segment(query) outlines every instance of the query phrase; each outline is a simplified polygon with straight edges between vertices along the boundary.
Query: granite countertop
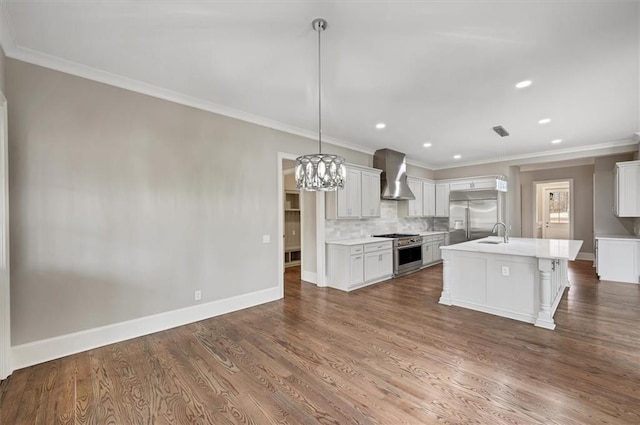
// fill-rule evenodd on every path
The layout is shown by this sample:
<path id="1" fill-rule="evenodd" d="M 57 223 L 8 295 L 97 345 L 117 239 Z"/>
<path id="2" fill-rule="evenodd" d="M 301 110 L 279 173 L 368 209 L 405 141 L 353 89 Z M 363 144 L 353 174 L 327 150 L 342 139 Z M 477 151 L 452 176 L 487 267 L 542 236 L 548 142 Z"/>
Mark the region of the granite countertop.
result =
<path id="1" fill-rule="evenodd" d="M 387 241 L 393 241 L 393 238 L 375 237 L 360 237 L 362 238 L 347 239 L 326 241 L 327 244 L 340 245 L 348 246 L 357 245 Z"/>
<path id="2" fill-rule="evenodd" d="M 622 234 L 596 234 L 595 237 L 597 239 L 602 239 L 623 240 L 628 240 L 633 239 L 637 240 L 640 239 L 640 238 L 634 235 Z"/>
<path id="3" fill-rule="evenodd" d="M 565 240 L 543 239 L 519 238 L 510 238 L 509 243 L 490 244 L 482 242 L 493 241 L 499 242 L 504 239 L 501 237 L 490 237 L 482 239 L 475 240 L 453 245 L 445 246 L 441 247 L 442 250 L 461 251 L 494 254 L 522 256 L 550 259 L 560 259 L 575 260 L 576 257 L 583 243 L 581 240 Z"/>

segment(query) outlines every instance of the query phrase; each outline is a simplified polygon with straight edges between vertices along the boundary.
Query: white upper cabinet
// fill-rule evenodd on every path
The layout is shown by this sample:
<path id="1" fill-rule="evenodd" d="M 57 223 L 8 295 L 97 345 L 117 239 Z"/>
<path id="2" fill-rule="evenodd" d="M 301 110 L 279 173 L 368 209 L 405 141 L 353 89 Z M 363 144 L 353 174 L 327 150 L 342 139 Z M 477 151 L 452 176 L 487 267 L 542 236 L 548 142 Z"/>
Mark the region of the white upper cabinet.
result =
<path id="1" fill-rule="evenodd" d="M 376 217 L 380 217 L 380 176 L 381 170 L 350 165 L 346 167 L 346 177 L 344 189 L 326 193 L 326 217 L 329 219 L 352 219 Z"/>
<path id="2" fill-rule="evenodd" d="M 345 185 L 342 190 L 337 190 L 337 218 L 359 218 L 361 214 L 361 174 L 360 170 L 350 168 L 346 168 L 346 176 Z"/>
<path id="3" fill-rule="evenodd" d="M 422 180 L 414 178 L 408 177 L 406 182 L 416 198 L 408 201 L 408 211 L 406 216 L 411 217 L 419 217 L 423 216 L 423 184 Z"/>
<path id="4" fill-rule="evenodd" d="M 506 180 L 496 177 L 479 177 L 481 178 L 476 178 L 454 181 L 450 182 L 450 190 L 453 191 L 486 190 L 490 190 L 507 191 L 507 187 Z"/>
<path id="5" fill-rule="evenodd" d="M 450 188 L 448 183 L 439 183 L 435 185 L 435 217 L 449 217 L 449 198 Z"/>
<path id="6" fill-rule="evenodd" d="M 619 217 L 640 217 L 640 161 L 616 162 L 615 173 L 614 202 L 614 213 Z"/>
<path id="7" fill-rule="evenodd" d="M 424 216 L 431 217 L 436 216 L 436 185 L 432 182 L 424 181 L 422 189 L 423 205 L 423 212 Z"/>
<path id="8" fill-rule="evenodd" d="M 449 194 L 448 183 L 444 184 L 438 184 L 432 181 L 413 177 L 407 177 L 407 183 L 416 198 L 415 200 L 404 201 L 400 202 L 398 209 L 398 213 L 400 217 L 436 217 L 441 216 L 446 218 L 449 214 Z"/>
<path id="9" fill-rule="evenodd" d="M 362 217 L 380 217 L 380 192 L 381 188 L 380 181 L 380 171 L 373 172 L 363 171 L 361 172 L 362 188 L 362 196 L 361 213 Z"/>

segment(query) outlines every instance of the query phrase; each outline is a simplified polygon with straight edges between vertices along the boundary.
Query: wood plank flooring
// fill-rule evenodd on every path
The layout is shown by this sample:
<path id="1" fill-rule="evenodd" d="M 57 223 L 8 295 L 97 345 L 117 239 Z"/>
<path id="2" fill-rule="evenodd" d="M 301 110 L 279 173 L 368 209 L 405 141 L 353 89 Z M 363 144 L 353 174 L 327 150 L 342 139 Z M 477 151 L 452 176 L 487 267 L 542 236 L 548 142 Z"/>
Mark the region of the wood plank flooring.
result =
<path id="1" fill-rule="evenodd" d="M 555 331 L 460 308 L 439 305 L 442 267 L 437 266 L 348 294 L 299 282 L 299 268 L 286 269 L 286 299 L 227 315 L 63 358 L 17 371 L 0 385 L 0 424 L 435 424 L 640 424 L 640 286 L 597 281 L 590 262 L 575 262 L 570 265 L 571 286 L 557 310 Z"/>

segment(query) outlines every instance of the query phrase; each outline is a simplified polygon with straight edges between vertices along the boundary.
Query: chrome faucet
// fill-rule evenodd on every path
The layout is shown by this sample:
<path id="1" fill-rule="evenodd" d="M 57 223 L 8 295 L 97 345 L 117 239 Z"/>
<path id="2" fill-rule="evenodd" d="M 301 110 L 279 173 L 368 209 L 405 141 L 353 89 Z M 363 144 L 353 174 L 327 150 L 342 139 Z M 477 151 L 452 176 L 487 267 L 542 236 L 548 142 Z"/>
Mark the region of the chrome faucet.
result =
<path id="1" fill-rule="evenodd" d="M 504 243 L 508 243 L 509 242 L 509 238 L 507 226 L 502 222 L 498 222 L 493 226 L 492 233 L 496 232 L 497 235 L 499 233 L 495 230 L 500 226 L 502 226 L 504 229 L 504 233 L 503 237 Z"/>

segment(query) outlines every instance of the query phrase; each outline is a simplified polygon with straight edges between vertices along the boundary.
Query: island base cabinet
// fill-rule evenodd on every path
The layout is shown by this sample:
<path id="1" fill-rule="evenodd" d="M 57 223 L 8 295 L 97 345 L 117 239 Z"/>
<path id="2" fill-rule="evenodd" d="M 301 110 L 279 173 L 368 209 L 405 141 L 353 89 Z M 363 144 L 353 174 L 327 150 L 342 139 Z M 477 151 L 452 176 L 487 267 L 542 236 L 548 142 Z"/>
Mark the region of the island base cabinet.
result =
<path id="1" fill-rule="evenodd" d="M 380 243 L 348 246 L 348 245 L 327 244 L 327 285 L 340 290 L 349 291 L 386 280 L 392 277 L 393 271 L 392 241 L 385 241 Z"/>
<path id="2" fill-rule="evenodd" d="M 458 306 L 534 324 L 549 329 L 554 329 L 553 315 L 568 283 L 567 278 L 568 261 L 564 260 L 543 259 L 493 254 L 478 254 L 470 252 L 445 250 L 443 254 L 444 263 L 443 274 L 443 290 L 440 300 L 441 304 Z"/>

